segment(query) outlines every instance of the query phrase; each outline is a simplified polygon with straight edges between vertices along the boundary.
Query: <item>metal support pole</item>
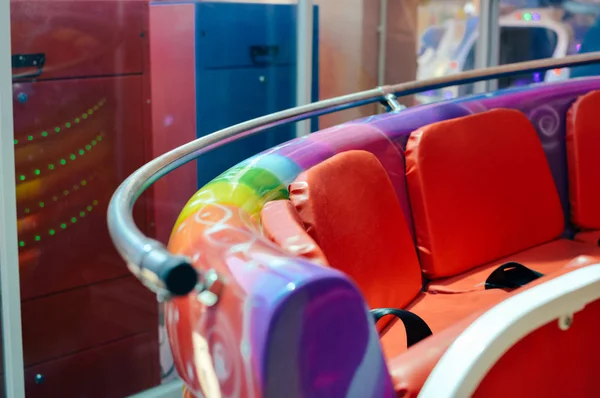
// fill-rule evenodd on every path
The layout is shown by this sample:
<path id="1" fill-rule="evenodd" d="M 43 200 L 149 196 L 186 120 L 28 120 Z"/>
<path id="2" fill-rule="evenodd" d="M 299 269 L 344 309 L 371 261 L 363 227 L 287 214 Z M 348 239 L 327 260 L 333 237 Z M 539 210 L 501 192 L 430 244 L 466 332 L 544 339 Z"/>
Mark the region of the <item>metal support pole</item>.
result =
<path id="1" fill-rule="evenodd" d="M 405 106 L 398 103 L 397 98 L 394 94 L 390 93 L 385 95 L 386 104 L 387 104 L 389 108 L 392 112 L 402 110 L 407 108 Z"/>
<path id="2" fill-rule="evenodd" d="M 479 15 L 478 37 L 475 55 L 475 69 L 497 66 L 499 57 L 499 28 L 499 20 L 500 0 L 481 0 L 480 4 Z M 489 91 L 496 89 L 497 85 L 496 81 L 487 82 L 482 81 L 475 84 L 475 92 L 479 93 Z"/>
<path id="3" fill-rule="evenodd" d="M 12 80 L 10 26 L 10 5 L 9 0 L 0 0 L 0 193 L 0 260 L 0 274 L 2 333 L 2 340 L 4 356 L 5 386 L 5 396 L 13 398 L 25 398 L 24 383 L 24 368 L 21 317 L 21 307 L 17 234 L 14 144 L 12 98 Z"/>
<path id="4" fill-rule="evenodd" d="M 379 23 L 377 31 L 379 40 L 378 45 L 378 67 L 377 82 L 378 86 L 383 86 L 385 83 L 385 72 L 386 52 L 387 30 L 387 16 L 388 0 L 380 0 L 380 10 Z M 377 112 L 381 113 L 385 111 L 385 107 L 377 107 Z"/>
<path id="5" fill-rule="evenodd" d="M 383 86 L 385 83 L 385 72 L 386 52 L 387 30 L 387 16 L 388 0 L 380 0 L 380 13 L 378 31 L 379 38 L 378 57 L 378 86 Z"/>
<path id="6" fill-rule="evenodd" d="M 312 65 L 313 61 L 312 57 L 313 31 L 313 0 L 298 0 L 297 7 L 297 78 L 296 83 L 297 101 L 297 106 L 305 105 L 311 103 L 312 93 Z M 310 134 L 310 120 L 305 120 L 296 123 L 296 136 L 299 137 Z"/>

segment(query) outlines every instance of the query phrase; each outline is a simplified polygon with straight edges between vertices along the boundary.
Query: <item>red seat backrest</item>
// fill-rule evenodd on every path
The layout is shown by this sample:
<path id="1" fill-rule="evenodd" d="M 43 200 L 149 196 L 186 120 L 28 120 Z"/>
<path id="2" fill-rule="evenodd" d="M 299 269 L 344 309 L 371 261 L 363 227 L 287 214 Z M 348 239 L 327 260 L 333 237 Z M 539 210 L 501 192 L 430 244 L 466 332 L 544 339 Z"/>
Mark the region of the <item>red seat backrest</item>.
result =
<path id="1" fill-rule="evenodd" d="M 567 116 L 567 125 L 566 140 L 569 180 L 569 190 L 572 222 L 577 226 L 584 229 L 600 229 L 600 121 L 596 114 L 600 109 L 600 91 L 594 91 L 580 97 L 571 107 Z"/>
<path id="2" fill-rule="evenodd" d="M 331 266 L 349 275 L 358 285 L 371 308 L 390 307 L 401 308 L 413 300 L 422 287 L 421 274 L 414 243 L 391 182 L 384 168 L 374 155 L 365 151 L 353 150 L 338 154 L 300 174 L 290 186 L 290 199 L 295 206 L 309 234 L 323 250 Z"/>
<path id="3" fill-rule="evenodd" d="M 407 144 L 406 155 L 407 181 L 422 268 L 425 274 L 432 278 L 437 278 L 456 275 L 485 263 L 556 238 L 563 232 L 564 222 L 559 197 L 537 133 L 525 115 L 515 110 L 497 109 L 487 112 L 432 124 L 412 133 Z"/>

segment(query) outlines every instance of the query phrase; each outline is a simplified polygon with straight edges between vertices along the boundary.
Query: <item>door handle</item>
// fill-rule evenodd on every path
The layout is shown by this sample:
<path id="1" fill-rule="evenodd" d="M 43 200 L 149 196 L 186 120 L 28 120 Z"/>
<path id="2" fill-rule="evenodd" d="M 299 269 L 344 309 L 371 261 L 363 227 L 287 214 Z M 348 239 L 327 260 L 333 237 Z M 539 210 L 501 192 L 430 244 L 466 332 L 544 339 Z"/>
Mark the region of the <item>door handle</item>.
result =
<path id="1" fill-rule="evenodd" d="M 43 68 L 45 64 L 45 53 L 34 53 L 30 54 L 13 54 L 11 62 L 13 69 L 24 68 L 36 68 L 35 72 L 28 72 L 11 76 L 13 79 L 32 78 L 38 77 L 42 74 Z"/>
<path id="2" fill-rule="evenodd" d="M 268 65 L 274 63 L 279 53 L 279 46 L 274 45 L 270 46 L 266 45 L 263 46 L 259 45 L 250 46 L 250 57 L 253 64 L 258 65 Z"/>

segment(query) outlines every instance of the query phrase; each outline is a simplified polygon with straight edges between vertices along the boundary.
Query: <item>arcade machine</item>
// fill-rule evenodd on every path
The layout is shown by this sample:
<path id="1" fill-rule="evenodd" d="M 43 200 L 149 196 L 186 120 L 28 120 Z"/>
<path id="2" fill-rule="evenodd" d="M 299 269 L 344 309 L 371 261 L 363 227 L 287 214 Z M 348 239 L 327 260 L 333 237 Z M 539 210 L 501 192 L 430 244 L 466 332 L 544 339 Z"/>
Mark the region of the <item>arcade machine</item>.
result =
<path id="1" fill-rule="evenodd" d="M 546 58 L 558 58 L 577 53 L 579 48 L 578 36 L 574 34 L 575 25 L 564 19 L 564 12 L 560 10 L 538 8 L 540 9 L 521 9 L 501 16 L 499 20 L 500 32 L 500 57 L 499 61 L 500 65 Z M 444 27 L 444 33 L 435 49 L 425 48 L 419 59 L 419 79 L 424 79 L 460 73 L 474 68 L 475 50 L 478 34 L 478 17 L 471 17 L 465 21 L 448 21 Z M 499 80 L 499 88 L 538 82 L 562 81 L 569 78 L 569 68 L 563 68 L 541 73 L 536 73 Z M 427 103 L 471 93 L 473 88 L 471 84 L 460 88 L 455 87 L 423 93 L 417 96 L 420 103 Z M 589 28 L 584 25 L 583 29 Z"/>
<path id="2" fill-rule="evenodd" d="M 157 303 L 130 274 L 111 245 L 104 215 L 111 193 L 124 178 L 148 159 L 145 147 L 148 143 L 149 115 L 148 8 L 145 1 L 11 1 L 13 99 L 14 114 L 18 232 L 26 393 L 28 397 L 122 397 L 159 384 L 157 314 Z M 145 229 L 145 202 L 137 208 L 136 221 Z"/>

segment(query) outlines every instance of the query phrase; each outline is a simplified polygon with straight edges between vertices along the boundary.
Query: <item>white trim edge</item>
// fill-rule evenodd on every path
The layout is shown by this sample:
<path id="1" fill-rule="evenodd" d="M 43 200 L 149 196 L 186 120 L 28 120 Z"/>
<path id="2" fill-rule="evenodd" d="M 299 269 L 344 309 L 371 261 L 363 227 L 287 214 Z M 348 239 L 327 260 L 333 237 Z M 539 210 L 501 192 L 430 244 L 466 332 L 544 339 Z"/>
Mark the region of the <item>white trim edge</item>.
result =
<path id="1" fill-rule="evenodd" d="M 9 0 L 0 0 L 0 278 L 2 329 L 2 341 L 4 354 L 5 380 L 5 393 L 7 397 L 16 398 L 25 397 L 24 380 L 24 368 L 21 317 L 21 306 L 17 231 L 14 143 L 12 97 L 11 34 L 10 5 Z"/>
<path id="2" fill-rule="evenodd" d="M 449 348 L 432 371 L 418 396 L 425 398 L 466 397 L 472 395 L 484 377 L 502 355 L 522 338 L 545 324 L 580 311 L 588 304 L 600 298 L 600 263 L 574 270 L 542 284 L 512 296 L 494 307 L 481 316 L 462 333 Z M 576 314 L 573 322 L 577 322 Z"/>

